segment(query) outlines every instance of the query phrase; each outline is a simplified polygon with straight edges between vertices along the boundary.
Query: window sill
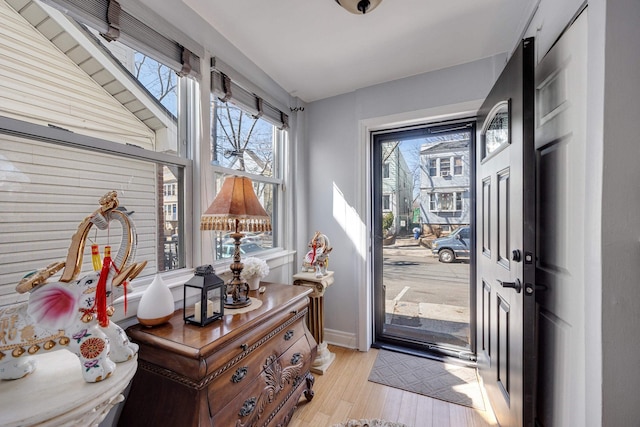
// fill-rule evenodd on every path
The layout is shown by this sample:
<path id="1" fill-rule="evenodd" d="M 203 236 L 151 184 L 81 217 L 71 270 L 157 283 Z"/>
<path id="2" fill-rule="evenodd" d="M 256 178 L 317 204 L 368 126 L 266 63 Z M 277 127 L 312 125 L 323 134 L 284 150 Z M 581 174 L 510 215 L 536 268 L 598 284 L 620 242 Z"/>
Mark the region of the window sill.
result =
<path id="1" fill-rule="evenodd" d="M 136 315 L 139 303 L 144 292 L 154 279 L 155 275 L 151 275 L 134 280 L 132 284 L 134 290 L 127 295 L 127 313 L 124 312 L 124 300 L 123 296 L 114 302 L 115 313 L 111 319 L 124 328 L 137 323 Z M 161 274 L 164 282 L 168 286 L 172 293 L 174 301 L 174 309 L 182 308 L 183 292 L 183 284 L 193 276 L 195 270 L 191 268 L 182 269 L 164 272 Z M 277 248 L 263 251 L 257 257 L 265 260 L 271 269 L 278 267 L 291 262 L 295 251 L 287 250 Z M 214 262 L 213 266 L 217 275 L 226 282 L 231 278 L 231 272 L 229 267 L 232 262 L 231 258 L 226 260 Z"/>

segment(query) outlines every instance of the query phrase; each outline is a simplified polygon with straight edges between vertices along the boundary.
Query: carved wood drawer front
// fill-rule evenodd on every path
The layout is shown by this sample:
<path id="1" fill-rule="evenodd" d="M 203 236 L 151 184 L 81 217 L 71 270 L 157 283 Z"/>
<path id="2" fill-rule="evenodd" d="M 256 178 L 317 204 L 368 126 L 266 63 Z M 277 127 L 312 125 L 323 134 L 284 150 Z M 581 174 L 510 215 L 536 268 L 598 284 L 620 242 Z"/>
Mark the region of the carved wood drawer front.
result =
<path id="1" fill-rule="evenodd" d="M 212 411 L 215 413 L 220 410 L 231 401 L 254 380 L 263 372 L 265 361 L 270 358 L 277 359 L 301 338 L 305 335 L 304 316 L 293 323 L 287 326 L 274 335 L 268 338 L 270 334 L 252 343 L 246 343 L 246 346 L 238 346 L 238 355 L 246 354 L 211 383 L 208 388 L 208 396 Z"/>
<path id="2" fill-rule="evenodd" d="M 297 389 L 304 382 L 311 365 L 311 347 L 307 337 L 301 336 L 286 352 L 279 357 L 270 355 L 262 361 L 264 369 L 257 378 L 253 378 L 251 383 L 247 385 L 221 410 L 213 409 L 214 416 L 213 425 L 218 426 L 260 426 L 267 425 L 272 419 L 276 417 L 276 413 L 293 394 L 297 393 L 299 398 L 302 391 Z M 210 404 L 216 408 L 215 396 L 210 393 Z"/>

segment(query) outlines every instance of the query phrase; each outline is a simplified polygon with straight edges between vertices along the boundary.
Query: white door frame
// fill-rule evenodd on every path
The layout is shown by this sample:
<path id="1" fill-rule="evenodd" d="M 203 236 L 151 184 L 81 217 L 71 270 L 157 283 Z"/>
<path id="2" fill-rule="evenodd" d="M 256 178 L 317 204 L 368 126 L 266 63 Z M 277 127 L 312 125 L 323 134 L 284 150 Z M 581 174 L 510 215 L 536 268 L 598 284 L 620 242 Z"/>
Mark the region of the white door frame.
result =
<path id="1" fill-rule="evenodd" d="M 371 233 L 373 229 L 373 210 L 370 187 L 372 181 L 371 160 L 371 132 L 415 125 L 430 124 L 443 121 L 474 117 L 483 100 L 474 100 L 465 102 L 404 113 L 360 120 L 358 124 L 359 140 L 358 154 L 361 160 L 359 166 L 360 170 L 358 188 L 365 189 L 359 202 L 358 210 L 366 213 L 365 235 L 366 261 L 357 272 L 357 281 L 367 285 L 358 287 L 358 312 L 357 349 L 361 351 L 368 351 L 373 341 L 373 290 L 372 261 L 373 237 Z"/>

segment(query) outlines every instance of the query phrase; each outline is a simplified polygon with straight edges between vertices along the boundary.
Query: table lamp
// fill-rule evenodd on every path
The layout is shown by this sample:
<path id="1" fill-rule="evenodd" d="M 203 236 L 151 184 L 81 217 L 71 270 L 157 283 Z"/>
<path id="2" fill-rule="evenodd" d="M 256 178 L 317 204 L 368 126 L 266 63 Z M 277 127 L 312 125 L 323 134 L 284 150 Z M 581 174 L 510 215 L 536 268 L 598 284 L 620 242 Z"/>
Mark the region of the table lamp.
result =
<path id="1" fill-rule="evenodd" d="M 232 263 L 230 267 L 234 277 L 226 284 L 226 291 L 225 308 L 238 308 L 250 305 L 251 301 L 248 295 L 249 291 L 249 286 L 240 276 L 244 266 L 240 256 L 240 246 L 241 240 L 244 236 L 243 232 L 265 232 L 272 231 L 270 217 L 260 203 L 254 191 L 252 181 L 246 177 L 233 175 L 226 178 L 219 192 L 211 204 L 201 217 L 201 230 L 224 231 L 232 231 L 231 236 L 234 240 L 235 249 Z"/>

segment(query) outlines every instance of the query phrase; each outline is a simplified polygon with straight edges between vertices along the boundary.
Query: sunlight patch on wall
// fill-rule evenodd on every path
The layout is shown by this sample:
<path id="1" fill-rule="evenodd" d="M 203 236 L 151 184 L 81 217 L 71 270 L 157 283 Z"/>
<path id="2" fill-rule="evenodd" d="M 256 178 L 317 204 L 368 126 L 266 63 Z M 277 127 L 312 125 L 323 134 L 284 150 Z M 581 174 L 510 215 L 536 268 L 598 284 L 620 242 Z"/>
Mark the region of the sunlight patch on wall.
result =
<path id="1" fill-rule="evenodd" d="M 333 217 L 341 227 L 353 244 L 359 255 L 364 260 L 366 256 L 366 227 L 354 208 L 347 203 L 342 193 L 334 181 L 333 186 Z"/>

